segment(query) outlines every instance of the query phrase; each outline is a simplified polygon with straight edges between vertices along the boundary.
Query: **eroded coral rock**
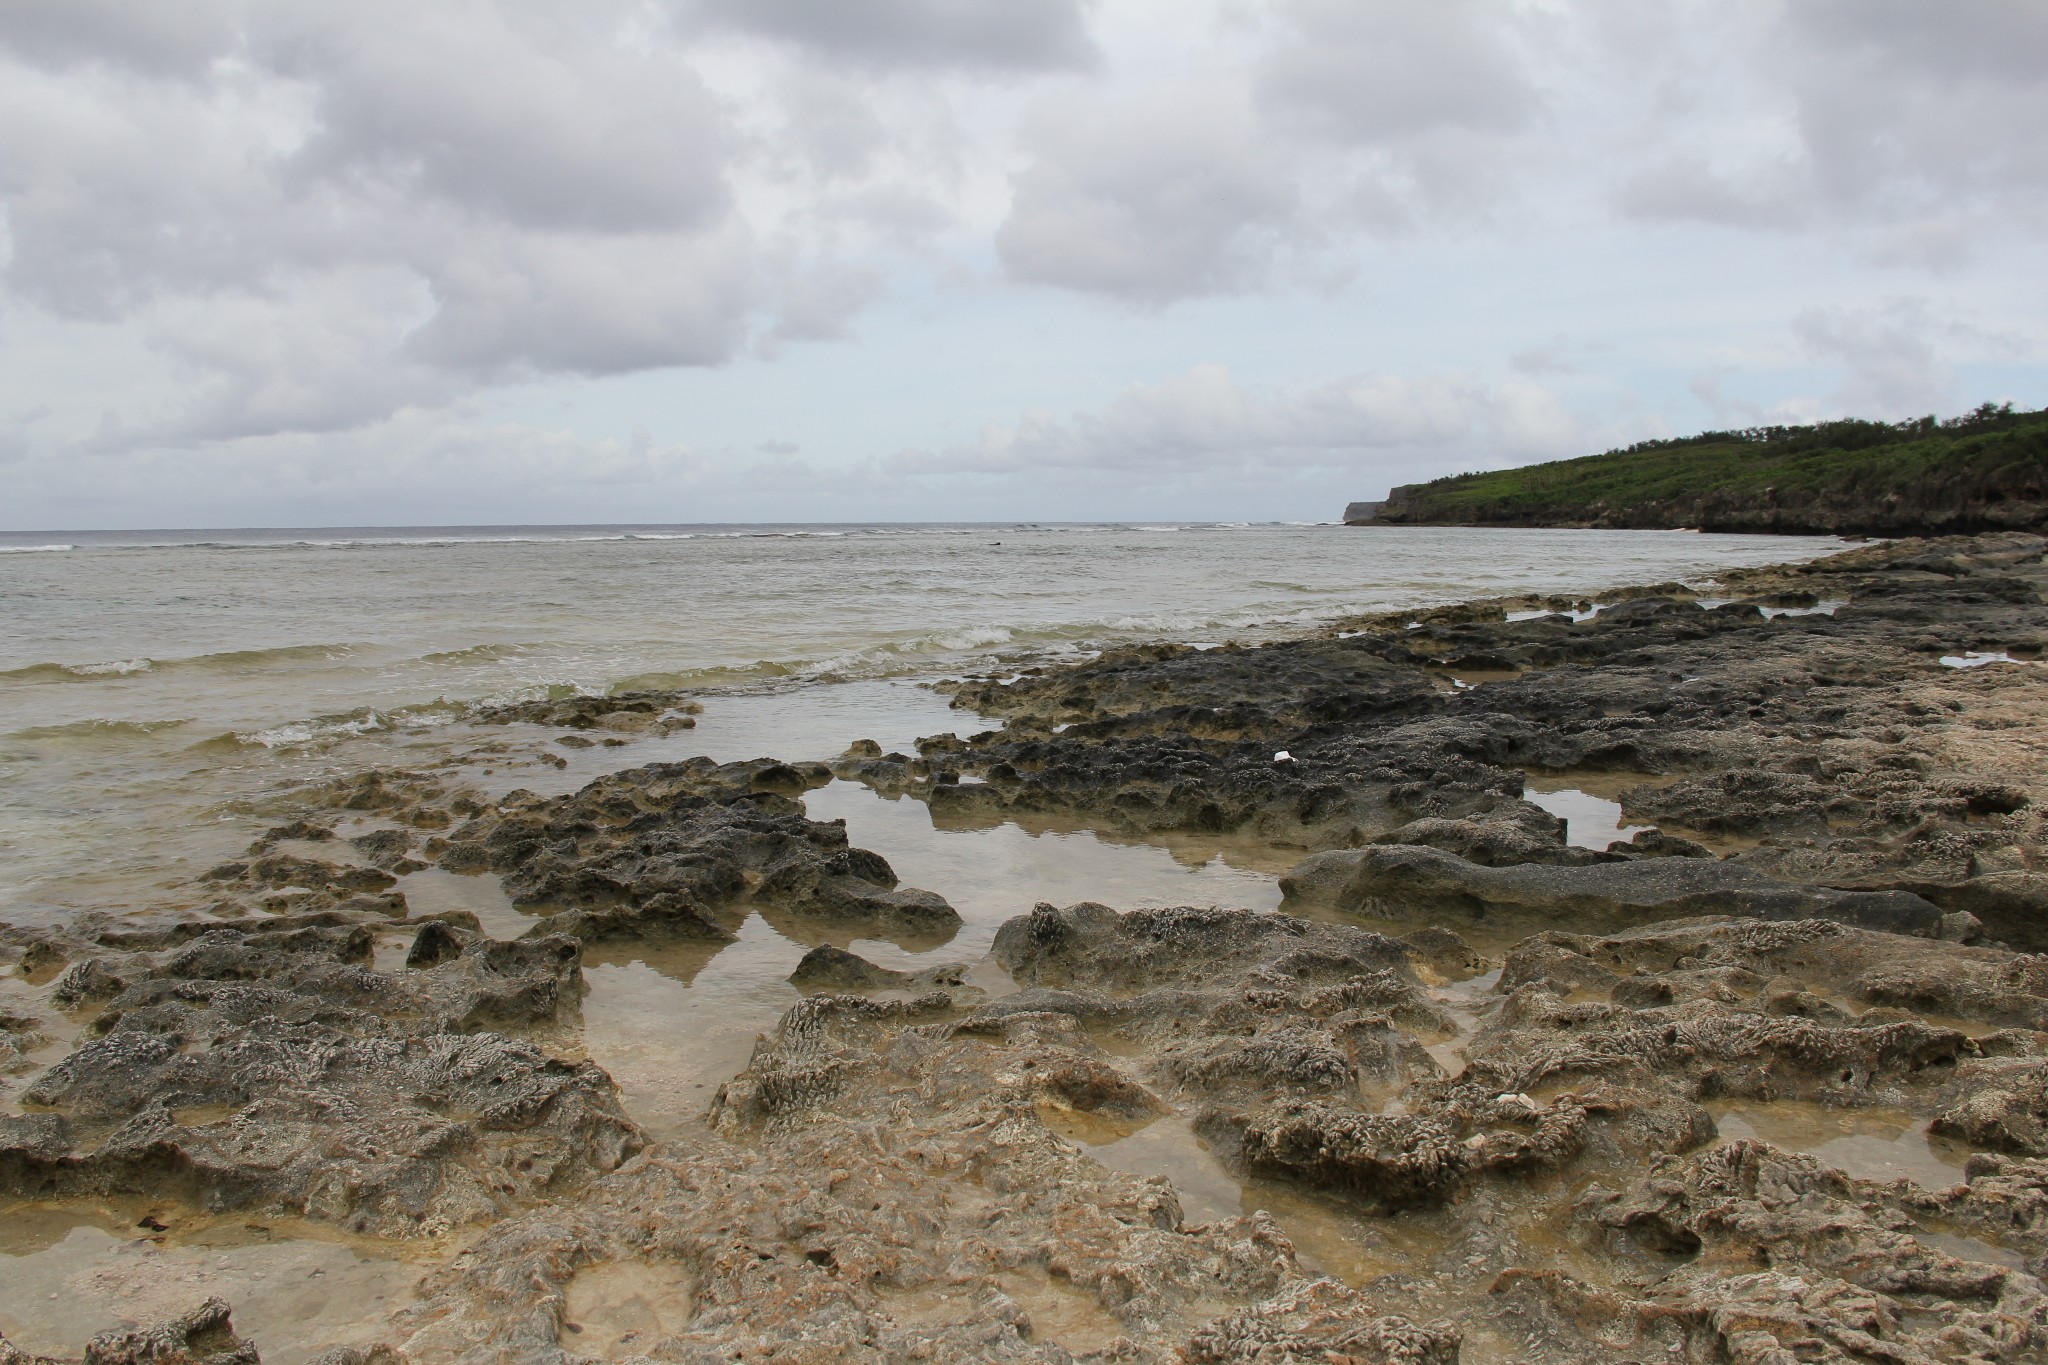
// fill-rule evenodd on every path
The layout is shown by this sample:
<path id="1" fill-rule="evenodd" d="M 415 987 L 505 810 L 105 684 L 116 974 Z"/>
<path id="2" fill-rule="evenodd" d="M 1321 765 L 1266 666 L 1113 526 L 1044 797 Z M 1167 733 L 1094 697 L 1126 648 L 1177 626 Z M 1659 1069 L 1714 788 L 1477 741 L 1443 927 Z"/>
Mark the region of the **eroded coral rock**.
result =
<path id="1" fill-rule="evenodd" d="M 548 1029 L 573 1016 L 581 991 L 578 945 L 562 937 L 509 944 L 477 939 L 450 955 L 392 976 L 369 969 L 359 929 L 298 929 L 275 933 L 219 926 L 183 944 L 122 959 L 124 981 L 94 1021 L 97 1036 L 38 1076 L 21 1095 L 32 1111 L 0 1132 L 0 1184 L 16 1196 L 40 1198 L 170 1193 L 206 1208 L 288 1211 L 385 1237 L 433 1234 L 571 1190 L 617 1165 L 642 1144 L 604 1072 L 558 1059 L 500 1029 Z"/>
<path id="2" fill-rule="evenodd" d="M 1682 1332 L 1686 1349 L 1710 1358 L 1764 1362 L 1792 1359 L 1846 1362 L 1872 1359 L 2022 1361 L 2048 1348 L 2048 1295 L 2038 1277 L 2008 1265 L 1960 1258 L 1943 1249 L 1939 1234 L 1915 1221 L 1898 1191 L 1851 1179 L 1811 1158 L 1743 1140 L 1672 1163 L 1629 1194 L 1593 1191 L 1580 1204 L 1580 1218 L 1627 1249 L 1678 1255 L 1683 1260 L 1637 1299 L 1615 1305 L 1606 1332 L 1614 1339 L 1641 1338 L 1654 1323 L 1672 1323 Z"/>
<path id="3" fill-rule="evenodd" d="M 256 1365 L 260 1358 L 255 1345 L 234 1334 L 229 1303 L 216 1296 L 181 1317 L 135 1329 L 121 1329 L 102 1334 L 85 1344 L 82 1361 L 34 1355 L 17 1349 L 0 1337 L 0 1365 Z"/>
<path id="4" fill-rule="evenodd" d="M 809 821 L 795 795 L 830 778 L 821 764 L 796 767 L 767 760 L 721 765 L 697 759 L 612 773 L 572 794 L 547 800 L 516 792 L 454 833 L 441 857 L 444 868 L 495 870 L 516 902 L 564 909 L 552 930 L 591 941 L 629 937 L 719 939 L 733 932 L 720 913 L 744 901 L 812 918 L 872 925 L 881 931 L 914 938 L 949 935 L 959 924 L 958 912 L 933 892 L 902 888 L 882 857 L 849 845 L 843 824 Z"/>

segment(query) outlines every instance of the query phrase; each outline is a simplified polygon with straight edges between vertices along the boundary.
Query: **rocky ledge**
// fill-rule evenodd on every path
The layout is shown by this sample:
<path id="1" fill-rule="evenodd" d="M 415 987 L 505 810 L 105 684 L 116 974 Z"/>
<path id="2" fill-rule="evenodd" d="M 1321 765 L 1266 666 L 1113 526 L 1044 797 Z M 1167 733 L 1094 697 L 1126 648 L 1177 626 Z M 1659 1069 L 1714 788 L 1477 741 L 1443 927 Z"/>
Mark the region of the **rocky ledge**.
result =
<path id="1" fill-rule="evenodd" d="M 2048 1353 L 2048 881 L 2041 821 L 2048 727 L 2036 663 L 2048 622 L 2040 539 L 2009 536 L 1867 547 L 1812 564 L 1566 602 L 1513 599 L 1345 623 L 1322 638 L 1249 648 L 1127 650 L 1078 667 L 956 683 L 957 704 L 1003 724 L 894 754 L 860 743 L 834 764 L 686 762 L 616 772 L 567 795 L 482 797 L 427 773 L 360 774 L 308 792 L 293 818 L 207 878 L 205 914 L 0 931 L 37 1008 L 0 1016 L 0 1054 L 21 1112 L 0 1121 L 0 1193 L 43 1200 L 152 1199 L 309 1218 L 366 1237 L 444 1248 L 377 1346 L 330 1361 L 1392 1362 L 2016 1362 Z M 1139 837 L 1212 838 L 1287 865 L 1282 910 L 1041 905 L 997 930 L 988 964 L 890 968 L 821 942 L 792 977 L 808 992 L 715 1093 L 692 1136 L 650 1143 L 575 1044 L 586 946 L 616 940 L 725 942 L 754 913 L 798 936 L 832 925 L 920 950 L 948 942 L 959 917 L 797 799 L 834 774 L 927 802 L 938 823 L 1071 822 Z M 523 938 L 493 939 L 473 914 L 414 915 L 400 879 L 427 868 L 495 879 L 537 918 Z M 253 1360 L 217 1304 L 86 1359 Z M 1564 784 L 1611 793 L 1629 827 L 1592 836 L 1529 799 Z M 626 1299 L 642 1314 L 629 1329 L 591 1306 Z M 380 828 L 348 838 L 342 813 L 374 812 Z M 583 728 L 571 712 L 511 721 Z"/>

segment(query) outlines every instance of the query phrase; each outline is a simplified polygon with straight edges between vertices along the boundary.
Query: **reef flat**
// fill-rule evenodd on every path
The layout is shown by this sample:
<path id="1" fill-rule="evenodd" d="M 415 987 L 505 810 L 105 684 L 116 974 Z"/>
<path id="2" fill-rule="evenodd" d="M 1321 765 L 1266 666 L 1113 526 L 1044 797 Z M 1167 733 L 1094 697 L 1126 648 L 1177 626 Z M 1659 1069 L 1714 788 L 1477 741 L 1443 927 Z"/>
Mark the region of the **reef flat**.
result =
<path id="1" fill-rule="evenodd" d="M 177 915 L 4 928 L 0 1194 L 22 1209 L 115 1209 L 152 1236 L 219 1219 L 388 1249 L 415 1269 L 326 1361 L 1595 1362 L 2024 1362 L 2048 1352 L 2048 730 L 2044 540 L 2015 533 L 1863 546 L 1819 561 L 1567 600 L 1506 598 L 1337 623 L 1318 637 L 1259 645 L 1157 645 L 942 685 L 969 724 L 896 753 L 857 739 L 838 757 L 641 763 L 563 793 L 492 792 L 433 766 L 342 774 L 292 793 L 248 855 L 211 869 Z M 917 889 L 803 799 L 835 779 L 926 805 L 938 830 L 1025 823 L 1142 841 L 1227 839 L 1282 868 L 1280 909 L 1046 903 L 1001 925 L 982 961 L 948 959 L 962 888 Z M 589 955 L 623 943 L 686 953 L 738 945 L 757 921 L 814 946 L 793 977 L 804 994 L 674 1136 L 652 1137 L 582 1041 Z M 195 1300 L 162 1322 L 80 1344 L 88 1360 L 228 1361 L 316 1343 L 238 1337 L 228 1302 Z M 690 698 L 637 694 L 512 721 L 620 737 L 683 727 Z M 500 886 L 524 919 L 412 907 L 406 881 L 426 872 Z M 849 936 L 903 952 L 900 969 L 843 947 Z"/>

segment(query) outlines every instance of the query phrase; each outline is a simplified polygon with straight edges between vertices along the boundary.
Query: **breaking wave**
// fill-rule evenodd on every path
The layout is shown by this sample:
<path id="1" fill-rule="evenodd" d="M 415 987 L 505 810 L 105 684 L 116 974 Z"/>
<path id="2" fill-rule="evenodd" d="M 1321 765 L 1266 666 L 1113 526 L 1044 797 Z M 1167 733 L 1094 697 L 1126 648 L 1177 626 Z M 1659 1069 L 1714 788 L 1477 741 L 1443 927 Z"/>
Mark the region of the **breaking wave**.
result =
<path id="1" fill-rule="evenodd" d="M 306 644 L 230 651 L 167 659 L 139 658 L 73 664 L 46 662 L 0 671 L 0 682 L 21 684 L 90 682 L 168 670 L 218 670 L 237 671 L 299 661 L 331 661 L 346 658 L 359 647 L 351 644 Z"/>

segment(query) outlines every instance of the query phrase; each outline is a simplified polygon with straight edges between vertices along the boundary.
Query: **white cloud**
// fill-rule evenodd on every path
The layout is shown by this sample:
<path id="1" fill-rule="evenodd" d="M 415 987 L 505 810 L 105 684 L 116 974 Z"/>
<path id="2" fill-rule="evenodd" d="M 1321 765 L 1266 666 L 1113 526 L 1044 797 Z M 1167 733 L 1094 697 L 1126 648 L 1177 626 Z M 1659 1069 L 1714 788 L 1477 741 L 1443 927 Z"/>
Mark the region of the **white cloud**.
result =
<path id="1" fill-rule="evenodd" d="M 1835 398 L 1843 411 L 1865 416 L 1904 417 L 1928 413 L 1958 402 L 1956 374 L 1937 349 L 1937 341 L 1947 329 L 1937 322 L 1923 299 L 1896 299 L 1876 308 L 1817 308 L 1800 311 L 1791 324 L 1795 338 L 1814 358 L 1841 368 L 1844 378 Z"/>
<path id="2" fill-rule="evenodd" d="M 1294 188 L 1280 151 L 1262 140 L 1243 92 L 1230 86 L 1192 85 L 1127 100 L 1061 99 L 1041 110 L 1026 138 L 1035 156 L 1014 178 L 1012 211 L 995 235 L 995 246 L 1012 277 L 1154 304 L 1250 286 L 1266 273 L 1294 203 Z"/>
<path id="3" fill-rule="evenodd" d="M 408 340 L 406 351 L 434 364 L 488 377 L 517 372 L 612 374 L 657 367 L 714 365 L 734 355 L 744 335 L 745 312 L 752 299 L 748 242 L 739 224 L 722 224 L 717 231 L 689 235 L 611 234 L 594 240 L 588 235 L 492 232 L 471 238 L 466 252 L 435 264 L 430 279 L 438 307 L 432 317 Z"/>
<path id="4" fill-rule="evenodd" d="M 1060 415 L 1037 411 L 987 428 L 976 443 L 934 451 L 905 451 L 890 466 L 903 473 L 1023 473 L 1064 468 L 1176 472 L 1221 469 L 1350 467 L 1376 457 L 1432 450 L 1470 466 L 1509 456 L 1531 458 L 1563 453 L 1579 435 L 1578 426 L 1551 392 L 1528 382 L 1494 385 L 1466 376 L 1361 374 L 1297 390 L 1244 385 L 1224 367 L 1211 363 L 1152 384 L 1133 384 L 1100 410 Z"/>
<path id="5" fill-rule="evenodd" d="M 1288 278 L 1344 277 L 1325 263 L 1376 234 L 1407 232 L 1426 220 L 1483 213 L 1512 192 L 1510 152 L 1544 113 L 1512 12 L 1466 0 L 1415 6 L 1398 0 L 1288 0 L 1275 6 L 1244 59 L 1198 77 L 1158 81 L 1124 94 L 1063 92 L 1045 97 L 1020 136 L 1031 159 L 1013 175 L 1011 213 L 996 233 L 995 246 L 1012 278 L 1105 295 L 1146 306 L 1261 287 L 1275 279 L 1282 261 L 1300 266 Z"/>
<path id="6" fill-rule="evenodd" d="M 357 2 L 341 23 L 325 7 L 267 14 L 248 56 L 314 91 L 314 132 L 283 169 L 285 176 L 325 183 L 365 179 L 407 197 L 431 195 L 497 221 L 542 229 L 637 232 L 700 228 L 722 216 L 726 197 L 718 111 L 694 68 L 662 50 L 621 48 L 603 23 L 580 22 L 547 9 Z"/>

